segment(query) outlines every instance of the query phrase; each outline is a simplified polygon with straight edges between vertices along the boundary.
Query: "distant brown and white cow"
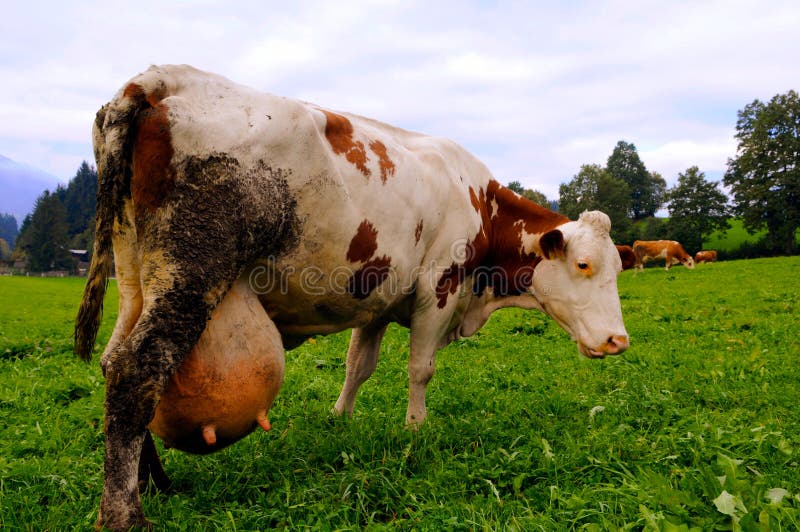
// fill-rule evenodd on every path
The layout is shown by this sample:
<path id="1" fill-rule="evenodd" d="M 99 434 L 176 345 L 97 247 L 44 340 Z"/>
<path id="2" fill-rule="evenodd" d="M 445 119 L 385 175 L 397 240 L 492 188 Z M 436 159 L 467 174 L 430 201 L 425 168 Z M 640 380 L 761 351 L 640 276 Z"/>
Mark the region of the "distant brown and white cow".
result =
<path id="1" fill-rule="evenodd" d="M 153 67 L 129 81 L 98 113 L 93 131 L 99 186 L 94 256 L 76 326 L 76 352 L 88 360 L 96 337 L 113 248 L 120 295 L 118 321 L 101 361 L 106 377 L 105 429 L 106 433 L 105 478 L 97 525 L 120 529 L 146 524 L 137 490 L 137 474 L 160 471 L 152 461 L 155 451 L 148 427 L 167 383 L 198 341 L 212 312 L 233 285 L 253 290 L 281 337 L 288 350 L 308 337 L 353 328 L 344 385 L 334 410 L 351 414 L 358 387 L 373 373 L 386 325 L 394 321 L 410 328 L 409 399 L 406 422 L 414 426 L 426 418 L 425 389 L 433 374 L 436 351 L 459 337 L 473 335 L 496 309 L 514 306 L 546 312 L 574 338 L 581 354 L 595 358 L 622 352 L 629 346 L 616 285 L 621 260 L 609 236 L 610 220 L 603 212 L 585 212 L 576 222 L 536 205 L 500 185 L 481 162 L 453 142 L 406 131 L 373 120 L 259 92 L 187 66 Z"/>
<path id="2" fill-rule="evenodd" d="M 670 269 L 671 265 L 678 264 L 682 264 L 688 268 L 694 268 L 694 262 L 691 256 L 686 253 L 681 244 L 676 241 L 663 240 L 651 241 L 642 241 L 636 240 L 633 245 L 633 249 L 636 256 L 636 263 L 635 267 L 639 270 L 643 269 L 646 262 L 652 259 L 664 259 L 666 271 Z"/>
<path id="3" fill-rule="evenodd" d="M 635 266 L 636 262 L 636 256 L 632 247 L 627 245 L 615 245 L 621 260 L 622 266 L 622 271 L 626 270 L 631 269 Z"/>
<path id="4" fill-rule="evenodd" d="M 694 260 L 696 264 L 707 262 L 715 262 L 717 259 L 717 250 L 704 250 L 698 251 L 695 255 Z"/>

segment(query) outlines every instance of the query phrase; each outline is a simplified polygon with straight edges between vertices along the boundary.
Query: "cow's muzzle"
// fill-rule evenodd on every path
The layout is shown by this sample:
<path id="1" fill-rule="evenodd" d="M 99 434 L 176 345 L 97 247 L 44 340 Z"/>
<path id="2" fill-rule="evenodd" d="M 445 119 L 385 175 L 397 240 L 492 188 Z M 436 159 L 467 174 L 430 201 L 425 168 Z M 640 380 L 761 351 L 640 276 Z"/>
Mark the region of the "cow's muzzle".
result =
<path id="1" fill-rule="evenodd" d="M 629 346 L 629 341 L 627 335 L 612 335 L 601 345 L 594 348 L 589 347 L 579 342 L 579 349 L 581 353 L 590 358 L 602 358 L 608 355 L 613 355 L 620 354 L 626 350 Z"/>

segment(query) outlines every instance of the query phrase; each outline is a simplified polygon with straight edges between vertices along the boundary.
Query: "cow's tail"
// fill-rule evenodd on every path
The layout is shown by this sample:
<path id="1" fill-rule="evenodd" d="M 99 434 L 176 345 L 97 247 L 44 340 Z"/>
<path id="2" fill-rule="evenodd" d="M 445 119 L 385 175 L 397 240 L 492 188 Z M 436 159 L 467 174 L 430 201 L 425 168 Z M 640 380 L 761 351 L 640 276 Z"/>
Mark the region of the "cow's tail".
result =
<path id="1" fill-rule="evenodd" d="M 74 336 L 74 352 L 84 360 L 90 361 L 102 318 L 104 297 L 112 265 L 112 241 L 115 219 L 120 218 L 124 198 L 130 195 L 130 156 L 133 139 L 132 129 L 136 114 L 142 107 L 147 105 L 143 90 L 131 91 L 127 89 L 116 96 L 113 100 L 98 111 L 93 128 L 94 151 L 97 164 L 98 183 L 94 246 L 91 262 L 81 303 L 76 320 Z"/>

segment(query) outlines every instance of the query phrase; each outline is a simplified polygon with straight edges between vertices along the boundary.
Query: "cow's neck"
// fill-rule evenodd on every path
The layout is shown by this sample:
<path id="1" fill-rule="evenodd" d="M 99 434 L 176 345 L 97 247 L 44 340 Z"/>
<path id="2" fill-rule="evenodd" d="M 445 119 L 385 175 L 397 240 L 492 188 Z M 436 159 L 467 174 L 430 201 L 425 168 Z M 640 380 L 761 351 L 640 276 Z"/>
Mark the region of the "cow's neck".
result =
<path id="1" fill-rule="evenodd" d="M 526 292 L 532 281 L 533 270 L 542 257 L 537 254 L 539 236 L 569 221 L 567 217 L 544 208 L 534 202 L 522 197 L 492 180 L 486 189 L 485 204 L 488 212 L 484 215 L 484 226 L 487 230 L 488 242 L 488 251 L 483 263 L 492 274 L 476 277 L 476 293 L 480 294 L 485 287 L 491 287 L 495 297 L 516 296 Z"/>
<path id="2" fill-rule="evenodd" d="M 533 279 L 533 270 L 541 258 L 536 253 L 539 237 L 548 231 L 569 221 L 566 217 L 545 209 L 491 180 L 485 187 L 469 188 L 469 195 L 472 206 L 481 219 L 481 223 L 475 235 L 467 241 L 464 249 L 455 246 L 460 242 L 453 242 L 451 251 L 458 251 L 452 263 L 439 278 L 436 288 L 437 307 L 444 308 L 450 295 L 454 294 L 465 279 L 471 275 L 473 294 L 480 300 L 495 300 L 499 298 L 522 296 L 528 291 Z"/>

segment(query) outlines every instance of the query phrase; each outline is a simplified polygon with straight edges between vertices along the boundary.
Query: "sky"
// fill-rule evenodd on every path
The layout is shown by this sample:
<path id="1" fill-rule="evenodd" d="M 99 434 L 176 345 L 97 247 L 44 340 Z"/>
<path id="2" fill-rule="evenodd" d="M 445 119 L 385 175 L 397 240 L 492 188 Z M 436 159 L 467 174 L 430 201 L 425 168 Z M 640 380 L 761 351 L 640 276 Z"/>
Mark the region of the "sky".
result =
<path id="1" fill-rule="evenodd" d="M 66 183 L 84 159 L 93 162 L 91 127 L 96 112 L 126 81 L 152 64 L 186 63 L 263 91 L 313 102 L 329 109 L 354 112 L 415 131 L 451 138 L 479 157 L 503 184 L 516 179 L 556 200 L 560 183 L 568 182 L 584 164 L 605 164 L 618 140 L 634 143 L 648 170 L 659 172 L 671 186 L 683 170 L 695 165 L 711 179 L 719 179 L 736 153 L 735 127 L 738 111 L 755 99 L 765 101 L 800 86 L 800 3 L 789 1 L 686 1 L 496 2 L 487 0 L 257 1 L 44 1 L 32 0 L 5 4 L 0 28 L 0 154 L 49 173 Z"/>

